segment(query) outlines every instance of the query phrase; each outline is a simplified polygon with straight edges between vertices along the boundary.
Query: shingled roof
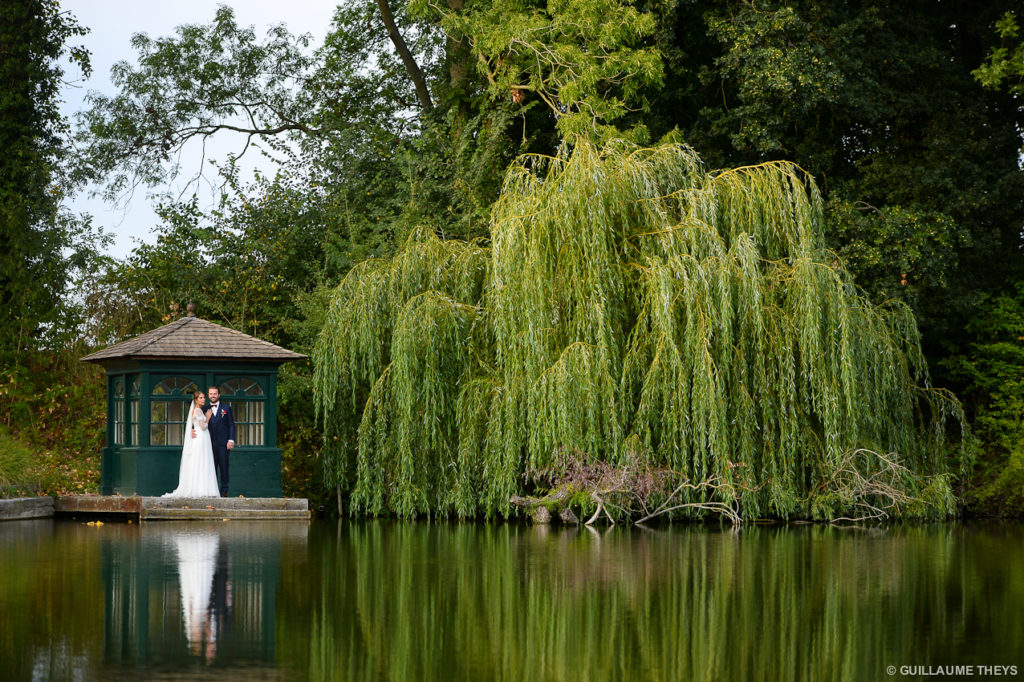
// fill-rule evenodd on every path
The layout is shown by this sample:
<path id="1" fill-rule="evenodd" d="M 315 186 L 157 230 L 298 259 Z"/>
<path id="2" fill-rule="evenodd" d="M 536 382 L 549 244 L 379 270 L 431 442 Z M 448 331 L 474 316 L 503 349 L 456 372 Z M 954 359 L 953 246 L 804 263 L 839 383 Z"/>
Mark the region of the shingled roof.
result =
<path id="1" fill-rule="evenodd" d="M 260 362 L 285 362 L 308 357 L 246 334 L 193 316 L 186 316 L 168 324 L 84 357 L 80 360 L 87 362 L 100 362 L 117 359 L 150 360 L 190 359 L 255 361 Z"/>

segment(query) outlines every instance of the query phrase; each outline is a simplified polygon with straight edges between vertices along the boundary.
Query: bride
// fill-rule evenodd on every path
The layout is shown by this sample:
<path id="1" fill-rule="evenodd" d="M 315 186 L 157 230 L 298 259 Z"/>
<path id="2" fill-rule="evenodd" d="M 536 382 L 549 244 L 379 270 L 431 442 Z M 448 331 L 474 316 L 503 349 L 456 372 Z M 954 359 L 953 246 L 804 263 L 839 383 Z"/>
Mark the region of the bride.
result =
<path id="1" fill-rule="evenodd" d="M 203 412 L 202 408 L 205 403 L 205 395 L 200 391 L 195 391 L 185 422 L 178 486 L 174 491 L 164 494 L 163 497 L 220 497 L 219 488 L 214 465 L 212 444 L 207 419 Z"/>

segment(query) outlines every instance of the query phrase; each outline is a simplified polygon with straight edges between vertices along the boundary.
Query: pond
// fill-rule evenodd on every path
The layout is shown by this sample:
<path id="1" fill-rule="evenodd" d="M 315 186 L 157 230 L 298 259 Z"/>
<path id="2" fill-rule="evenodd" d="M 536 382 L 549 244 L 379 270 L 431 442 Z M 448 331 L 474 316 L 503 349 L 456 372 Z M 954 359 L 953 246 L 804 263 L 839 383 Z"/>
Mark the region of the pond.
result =
<path id="1" fill-rule="evenodd" d="M 634 528 L 567 529 L 498 524 L 364 522 L 220 522 L 87 525 L 83 522 L 45 520 L 0 523 L 0 669 L 3 679 L 562 680 L 853 680 L 920 679 L 956 666 L 971 676 L 1024 676 L 1024 526 L 1017 524 L 954 524 L 860 528 L 808 526 L 748 527 L 739 532 L 703 526 L 667 526 L 647 531 Z"/>

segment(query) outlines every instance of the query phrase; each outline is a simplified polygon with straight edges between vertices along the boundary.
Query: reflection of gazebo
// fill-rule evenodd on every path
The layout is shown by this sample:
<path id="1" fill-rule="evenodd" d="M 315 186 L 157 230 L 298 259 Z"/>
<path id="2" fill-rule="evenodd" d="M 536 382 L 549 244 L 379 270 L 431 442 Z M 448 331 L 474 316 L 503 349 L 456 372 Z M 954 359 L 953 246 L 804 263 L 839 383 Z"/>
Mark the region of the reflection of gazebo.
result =
<path id="1" fill-rule="evenodd" d="M 185 413 L 193 390 L 219 386 L 222 400 L 231 406 L 236 420 L 236 445 L 231 454 L 231 486 L 228 494 L 252 497 L 280 497 L 280 450 L 276 446 L 276 378 L 280 364 L 306 356 L 190 315 L 81 359 L 103 365 L 107 376 L 108 406 L 107 446 L 103 450 L 101 493 L 160 495 L 173 489 L 177 483 Z"/>
<path id="2" fill-rule="evenodd" d="M 105 663 L 145 666 L 182 660 L 184 652 L 200 653 L 206 660 L 217 658 L 223 665 L 244 664 L 252 679 L 267 679 L 266 671 L 275 661 L 275 615 L 283 563 L 303 563 L 307 556 L 309 521 L 235 524 L 194 522 L 187 525 L 177 523 L 117 524 L 104 533 L 100 556 L 105 595 L 103 612 Z"/>

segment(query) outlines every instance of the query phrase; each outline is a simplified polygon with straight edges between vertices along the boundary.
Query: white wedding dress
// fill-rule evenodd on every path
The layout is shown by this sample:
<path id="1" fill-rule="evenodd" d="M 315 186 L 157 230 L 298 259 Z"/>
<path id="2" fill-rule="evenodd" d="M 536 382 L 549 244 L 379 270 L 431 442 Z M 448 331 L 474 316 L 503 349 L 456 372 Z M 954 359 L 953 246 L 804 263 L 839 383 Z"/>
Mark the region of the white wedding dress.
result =
<path id="1" fill-rule="evenodd" d="M 178 487 L 174 491 L 164 494 L 163 497 L 220 497 L 218 482 L 214 465 L 212 443 L 208 428 L 207 417 L 193 403 L 190 409 L 190 421 L 186 422 L 180 466 Z M 192 439 L 190 426 L 194 426 L 197 436 Z"/>

